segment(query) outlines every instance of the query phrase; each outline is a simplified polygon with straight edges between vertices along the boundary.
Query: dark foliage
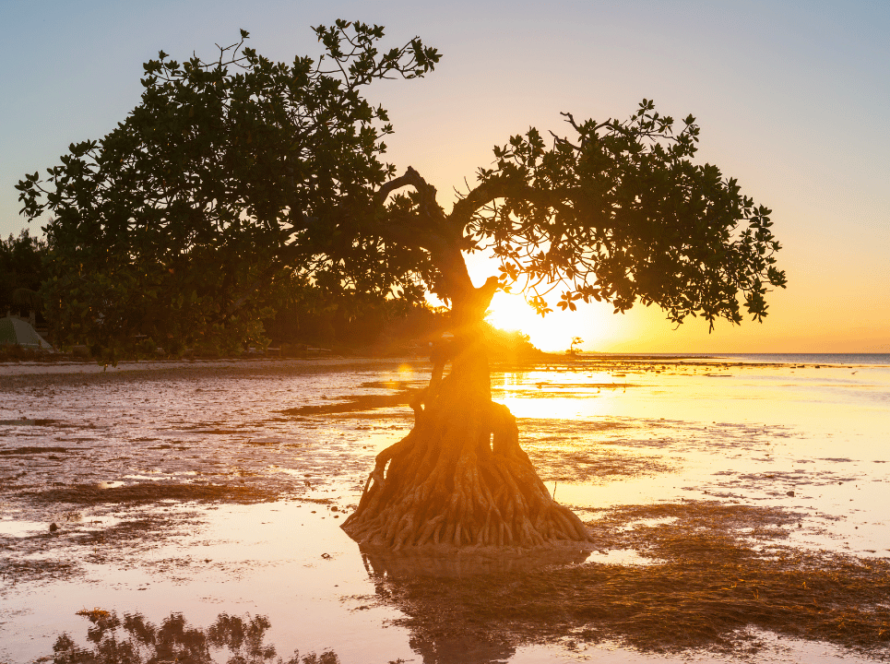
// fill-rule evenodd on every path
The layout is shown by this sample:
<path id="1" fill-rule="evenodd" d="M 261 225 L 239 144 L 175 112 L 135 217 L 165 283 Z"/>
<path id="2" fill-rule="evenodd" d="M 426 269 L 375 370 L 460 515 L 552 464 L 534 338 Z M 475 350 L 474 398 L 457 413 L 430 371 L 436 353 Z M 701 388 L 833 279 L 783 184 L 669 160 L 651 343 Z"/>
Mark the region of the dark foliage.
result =
<path id="1" fill-rule="evenodd" d="M 145 65 L 143 102 L 104 139 L 73 144 L 44 183 L 36 172 L 19 183 L 24 214 L 33 219 L 49 210 L 54 216 L 45 229 L 53 253 L 52 274 L 47 286 L 48 310 L 62 342 L 86 343 L 112 357 L 144 347 L 149 353 L 159 344 L 174 352 L 186 345 L 234 350 L 245 343 L 264 343 L 260 322 L 309 277 L 318 285 L 384 298 L 396 289 L 417 300 L 414 272 L 428 272 L 428 258 L 418 251 L 388 249 L 370 229 L 375 221 L 364 214 L 371 191 L 394 172 L 378 158 L 386 150 L 381 138 L 392 132 L 385 110 L 371 106 L 359 92 L 371 80 L 397 75 L 412 79 L 431 70 L 439 55 L 417 40 L 383 53 L 377 51 L 383 28 L 339 21 L 336 26 L 315 28 L 327 52 L 317 61 L 300 56 L 291 64 L 275 63 L 242 46 L 248 34 L 209 63 L 194 57 L 180 64 L 163 53 Z"/>
<path id="2" fill-rule="evenodd" d="M 10 234 L 7 240 L 0 239 L 0 317 L 10 312 L 24 317 L 41 310 L 41 300 L 38 292 L 46 276 L 46 269 L 44 263 L 47 250 L 46 242 L 30 235 L 29 229 L 23 229 L 17 238 Z"/>
<path id="3" fill-rule="evenodd" d="M 673 322 L 681 323 L 689 315 L 702 315 L 713 326 L 718 317 L 741 323 L 739 295 L 755 321 L 768 312 L 764 297 L 768 286 L 785 286 L 785 273 L 776 269 L 774 254 L 780 247 L 771 230 L 770 210 L 742 195 L 736 179 L 725 178 L 715 165 L 695 165 L 689 160 L 696 154 L 699 128 L 690 114 L 677 132 L 673 118 L 655 112 L 653 101 L 644 99 L 630 119 L 576 122 L 571 114 L 565 114 L 574 136 L 567 138 L 554 134 L 550 149 L 536 128 L 511 138 L 506 146 L 495 148 L 496 167 L 479 170 L 479 184 L 458 206 L 466 231 L 478 247 L 490 247 L 501 260 L 501 280 L 510 284 L 518 281 L 541 315 L 551 310 L 543 295 L 562 287 L 558 307 L 574 310 L 576 300 L 611 302 L 618 313 L 627 310 L 637 301 L 662 307 Z"/>

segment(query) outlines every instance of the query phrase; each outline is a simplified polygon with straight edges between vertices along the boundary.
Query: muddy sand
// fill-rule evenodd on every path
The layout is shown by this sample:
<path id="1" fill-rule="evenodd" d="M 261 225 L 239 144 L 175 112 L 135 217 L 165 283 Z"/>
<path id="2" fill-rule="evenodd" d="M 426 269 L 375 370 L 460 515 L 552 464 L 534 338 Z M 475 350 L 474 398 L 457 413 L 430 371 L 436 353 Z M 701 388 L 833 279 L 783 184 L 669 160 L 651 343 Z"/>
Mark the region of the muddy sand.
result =
<path id="1" fill-rule="evenodd" d="M 314 663 L 409 662 L 689 661 L 871 661 L 890 657 L 890 537 L 884 513 L 890 497 L 887 433 L 890 428 L 890 367 L 879 365 L 747 362 L 721 359 L 608 356 L 495 368 L 493 394 L 519 418 L 520 440 L 557 500 L 573 506 L 594 534 L 594 550 L 475 552 L 394 556 L 360 549 L 337 527 L 354 506 L 376 453 L 411 430 L 408 390 L 423 386 L 429 368 L 423 361 L 281 360 L 137 363 L 110 369 L 79 364 L 0 364 L 0 662 L 230 661 Z"/>

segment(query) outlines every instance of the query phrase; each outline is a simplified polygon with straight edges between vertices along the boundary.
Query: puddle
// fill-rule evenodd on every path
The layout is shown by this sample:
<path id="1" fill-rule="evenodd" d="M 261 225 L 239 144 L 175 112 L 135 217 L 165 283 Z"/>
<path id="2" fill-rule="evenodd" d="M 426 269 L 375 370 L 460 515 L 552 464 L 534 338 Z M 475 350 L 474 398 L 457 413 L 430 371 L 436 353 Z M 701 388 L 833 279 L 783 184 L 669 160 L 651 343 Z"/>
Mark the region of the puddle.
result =
<path id="1" fill-rule="evenodd" d="M 33 535 L 42 532 L 49 532 L 50 523 L 29 521 L 16 521 L 0 520 L 0 536 L 13 537 L 24 537 Z"/>
<path id="2" fill-rule="evenodd" d="M 597 551 L 591 553 L 585 560 L 585 564 L 591 563 L 609 565 L 648 565 L 655 564 L 659 561 L 642 556 L 636 551 L 632 549 L 621 549 L 619 550 L 611 550 L 603 552 Z"/>

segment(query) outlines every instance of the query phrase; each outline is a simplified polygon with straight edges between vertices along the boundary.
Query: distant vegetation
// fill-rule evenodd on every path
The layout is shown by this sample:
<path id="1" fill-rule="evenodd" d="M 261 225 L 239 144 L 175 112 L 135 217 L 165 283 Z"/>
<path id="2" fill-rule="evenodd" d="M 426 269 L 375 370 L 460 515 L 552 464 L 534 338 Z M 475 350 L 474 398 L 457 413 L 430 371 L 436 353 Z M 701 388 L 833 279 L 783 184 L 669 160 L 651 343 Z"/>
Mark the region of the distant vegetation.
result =
<path id="1" fill-rule="evenodd" d="M 39 292 L 46 277 L 47 269 L 46 265 L 47 245 L 44 240 L 31 236 L 28 229 L 23 229 L 17 238 L 11 234 L 6 240 L 0 238 L 0 316 L 11 314 L 22 317 L 34 319 L 39 318 L 42 323 L 42 301 Z"/>

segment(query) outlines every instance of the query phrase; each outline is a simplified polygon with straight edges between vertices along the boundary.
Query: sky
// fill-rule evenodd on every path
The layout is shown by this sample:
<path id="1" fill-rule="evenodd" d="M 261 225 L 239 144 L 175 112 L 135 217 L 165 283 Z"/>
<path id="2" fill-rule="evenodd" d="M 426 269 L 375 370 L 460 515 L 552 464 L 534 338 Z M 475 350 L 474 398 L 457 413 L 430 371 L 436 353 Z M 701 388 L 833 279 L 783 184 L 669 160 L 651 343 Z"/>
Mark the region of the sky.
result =
<path id="1" fill-rule="evenodd" d="M 516 297 L 497 296 L 491 320 L 503 327 L 520 327 L 545 350 L 565 350 L 576 335 L 585 350 L 611 352 L 890 352 L 890 134 L 883 126 L 890 109 L 890 2 L 624 1 L 495 2 L 454 0 L 448 3 L 406 2 L 209 1 L 125 3 L 102 0 L 50 1 L 0 0 L 0 14 L 8 55 L 0 71 L 0 230 L 2 237 L 26 227 L 13 185 L 26 174 L 55 165 L 70 143 L 103 137 L 140 102 L 142 64 L 162 49 L 181 61 L 194 53 L 211 58 L 217 47 L 237 41 L 239 27 L 251 32 L 250 44 L 265 56 L 290 63 L 296 55 L 317 55 L 320 51 L 311 27 L 341 18 L 383 25 L 391 47 L 417 36 L 443 53 L 435 72 L 420 81 L 385 81 L 367 89 L 368 99 L 388 109 L 397 133 L 388 139 L 388 159 L 401 171 L 410 164 L 439 189 L 440 201 L 449 210 L 456 189 L 473 183 L 475 170 L 492 164 L 492 147 L 531 127 L 564 132 L 560 111 L 597 120 L 628 117 L 642 98 L 654 99 L 658 111 L 679 118 L 693 113 L 701 128 L 699 161 L 717 164 L 725 175 L 737 178 L 744 193 L 773 210 L 774 231 L 783 245 L 778 264 L 788 272 L 788 289 L 769 294 L 769 314 L 763 325 L 747 320 L 739 327 L 720 322 L 711 334 L 705 322 L 692 319 L 676 329 L 658 309 L 639 306 L 619 316 L 608 305 L 584 306 L 577 312 L 537 318 Z M 474 256 L 470 267 L 478 284 L 495 271 L 490 261 Z"/>

